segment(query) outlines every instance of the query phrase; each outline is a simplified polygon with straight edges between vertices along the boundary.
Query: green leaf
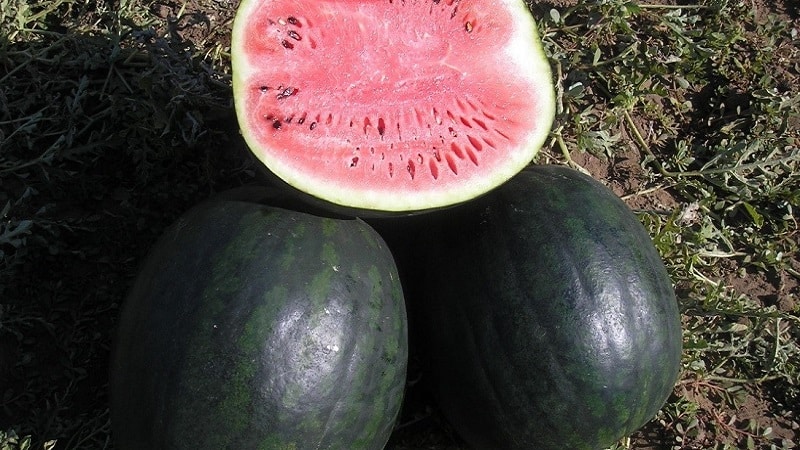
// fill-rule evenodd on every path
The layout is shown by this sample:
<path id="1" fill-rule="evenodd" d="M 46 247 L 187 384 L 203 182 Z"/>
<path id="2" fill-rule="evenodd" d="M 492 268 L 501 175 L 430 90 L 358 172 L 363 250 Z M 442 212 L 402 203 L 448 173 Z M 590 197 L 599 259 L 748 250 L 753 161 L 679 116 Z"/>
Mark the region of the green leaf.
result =
<path id="1" fill-rule="evenodd" d="M 553 22 L 557 24 L 561 24 L 561 17 L 559 11 L 555 9 L 550 9 L 550 16 Z"/>
<path id="2" fill-rule="evenodd" d="M 753 205 L 747 202 L 743 202 L 743 206 L 752 219 L 754 223 L 758 228 L 762 227 L 764 222 L 764 218 L 756 209 Z"/>

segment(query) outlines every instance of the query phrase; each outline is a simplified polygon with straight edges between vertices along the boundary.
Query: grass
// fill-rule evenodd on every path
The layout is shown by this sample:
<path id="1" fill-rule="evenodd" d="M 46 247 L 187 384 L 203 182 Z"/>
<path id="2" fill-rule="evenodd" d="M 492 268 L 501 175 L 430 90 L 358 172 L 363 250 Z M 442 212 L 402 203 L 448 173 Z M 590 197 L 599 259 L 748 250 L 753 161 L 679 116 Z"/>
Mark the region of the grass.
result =
<path id="1" fill-rule="evenodd" d="M 683 372 L 671 398 L 654 420 L 616 448 L 796 448 L 800 442 L 800 326 L 797 210 L 800 204 L 800 18 L 790 2 L 713 1 L 677 6 L 618 0 L 533 5 L 557 79 L 558 115 L 551 139 L 538 161 L 571 164 L 605 181 L 629 203 L 649 229 L 675 283 L 684 325 Z M 47 0 L 33 4 L 19 0 L 0 0 L 0 349 L 0 449 L 112 449 L 107 404 L 107 364 L 118 308 L 142 257 L 164 227 L 194 203 L 224 188 L 261 181 L 264 175 L 239 138 L 231 102 L 228 39 L 233 9 L 229 3 L 201 0 L 178 3 Z M 459 443 L 424 398 L 419 408 L 407 407 L 392 448 L 459 448 Z"/>

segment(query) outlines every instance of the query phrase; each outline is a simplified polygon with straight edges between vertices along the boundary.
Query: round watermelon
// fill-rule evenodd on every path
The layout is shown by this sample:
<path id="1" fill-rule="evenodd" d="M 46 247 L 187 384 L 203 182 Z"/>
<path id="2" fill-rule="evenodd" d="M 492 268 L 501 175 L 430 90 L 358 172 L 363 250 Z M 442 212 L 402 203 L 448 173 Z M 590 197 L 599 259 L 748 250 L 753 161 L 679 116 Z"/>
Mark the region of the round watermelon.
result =
<path id="1" fill-rule="evenodd" d="M 211 200 L 190 210 L 165 232 L 143 265 L 123 306 L 111 366 L 111 414 L 117 448 L 124 450 L 195 449 L 380 449 L 387 443 L 403 398 L 408 350 L 406 316 L 401 288 L 392 256 L 377 233 L 360 220 L 331 219 L 237 200 L 235 196 Z"/>
<path id="2" fill-rule="evenodd" d="M 364 210 L 391 211 L 416 211 L 447 206 L 474 198 L 502 184 L 529 163 L 543 144 L 552 124 L 555 106 L 551 69 L 544 54 L 533 17 L 523 0 L 389 0 L 385 1 L 319 0 L 242 0 L 236 16 L 232 38 L 233 91 L 240 128 L 249 147 L 271 172 L 302 192 L 334 204 Z"/>
<path id="3" fill-rule="evenodd" d="M 607 187 L 580 172 L 561 166 L 533 166 L 478 201 L 436 214 L 436 221 L 429 215 L 413 218 L 427 225 L 419 228 L 420 238 L 408 260 L 415 282 L 407 293 L 412 310 L 418 310 L 431 380 L 444 415 L 467 442 L 478 449 L 602 449 L 631 433 L 653 418 L 672 391 L 680 370 L 682 336 L 680 317 L 672 283 L 650 236 L 630 209 Z"/>

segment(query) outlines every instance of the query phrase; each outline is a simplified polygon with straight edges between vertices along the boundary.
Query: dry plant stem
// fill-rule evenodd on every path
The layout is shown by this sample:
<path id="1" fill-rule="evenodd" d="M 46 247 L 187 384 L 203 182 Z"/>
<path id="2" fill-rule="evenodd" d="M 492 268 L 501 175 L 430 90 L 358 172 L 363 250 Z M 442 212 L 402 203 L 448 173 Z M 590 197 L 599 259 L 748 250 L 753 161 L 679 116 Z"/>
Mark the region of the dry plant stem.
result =
<path id="1" fill-rule="evenodd" d="M 573 161 L 570 155 L 569 151 L 561 133 L 561 126 L 555 133 L 555 137 L 561 151 L 561 152 L 569 166 L 587 175 L 592 175 L 589 171 Z"/>
<path id="2" fill-rule="evenodd" d="M 587 170 L 573 161 L 562 135 L 563 125 L 560 125 L 552 134 L 557 142 L 561 152 L 569 166 L 587 175 L 591 175 Z M 563 76 L 561 63 L 557 60 L 555 65 L 556 73 L 556 81 L 555 85 L 556 95 L 556 105 L 557 113 L 560 114 L 564 111 L 563 100 L 564 91 L 562 81 Z"/>
<path id="3" fill-rule="evenodd" d="M 591 175 L 587 170 L 573 161 L 562 135 L 563 125 L 560 125 L 556 130 L 552 132 L 561 152 L 569 166 L 576 169 L 585 174 Z M 562 113 L 564 109 L 563 104 L 563 97 L 564 91 L 562 83 L 563 76 L 561 63 L 557 61 L 555 65 L 556 73 L 556 105 L 558 114 Z"/>
<path id="4" fill-rule="evenodd" d="M 0 78 L 0 84 L 4 83 L 17 72 L 23 69 L 28 65 L 33 62 L 38 60 L 42 60 L 41 56 L 46 54 L 67 40 L 67 37 L 62 37 L 50 45 L 40 51 L 35 55 L 31 55 L 29 59 L 23 63 L 18 65 L 13 69 L 9 71 L 6 75 Z"/>
<path id="5" fill-rule="evenodd" d="M 662 185 L 654 186 L 638 191 L 634 192 L 621 196 L 622 200 L 627 200 L 635 197 L 648 194 L 662 190 L 670 187 L 673 185 Z M 663 211 L 663 213 L 668 213 L 668 211 Z"/>
<path id="6" fill-rule="evenodd" d="M 671 9 L 675 10 L 688 9 L 712 9 L 712 7 L 705 5 L 683 5 L 649 4 L 640 4 L 638 8 L 645 9 Z"/>

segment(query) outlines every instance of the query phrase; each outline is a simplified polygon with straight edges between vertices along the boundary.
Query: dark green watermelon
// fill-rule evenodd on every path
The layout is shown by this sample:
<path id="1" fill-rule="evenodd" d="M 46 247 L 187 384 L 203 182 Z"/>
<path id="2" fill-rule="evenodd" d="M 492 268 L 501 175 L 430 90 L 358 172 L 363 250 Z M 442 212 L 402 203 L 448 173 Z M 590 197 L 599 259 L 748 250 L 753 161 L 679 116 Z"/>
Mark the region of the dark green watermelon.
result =
<path id="1" fill-rule="evenodd" d="M 325 218 L 221 197 L 193 208 L 165 232 L 145 262 L 123 307 L 111 367 L 111 410 L 116 447 L 123 450 L 194 449 L 381 449 L 387 442 L 402 401 L 408 352 L 406 314 L 395 264 L 381 237 L 362 221 Z"/>
<path id="2" fill-rule="evenodd" d="M 437 221 L 428 221 L 426 236 L 411 259 L 422 266 L 413 269 L 413 276 L 421 278 L 413 293 L 424 332 L 430 372 L 442 410 L 459 434 L 475 449 L 595 449 L 607 447 L 652 419 L 670 394 L 679 373 L 682 343 L 680 317 L 671 281 L 649 235 L 630 209 L 612 192 L 597 181 L 574 170 L 556 166 L 539 166 L 526 170 L 500 188 L 471 205 L 450 211 Z"/>

